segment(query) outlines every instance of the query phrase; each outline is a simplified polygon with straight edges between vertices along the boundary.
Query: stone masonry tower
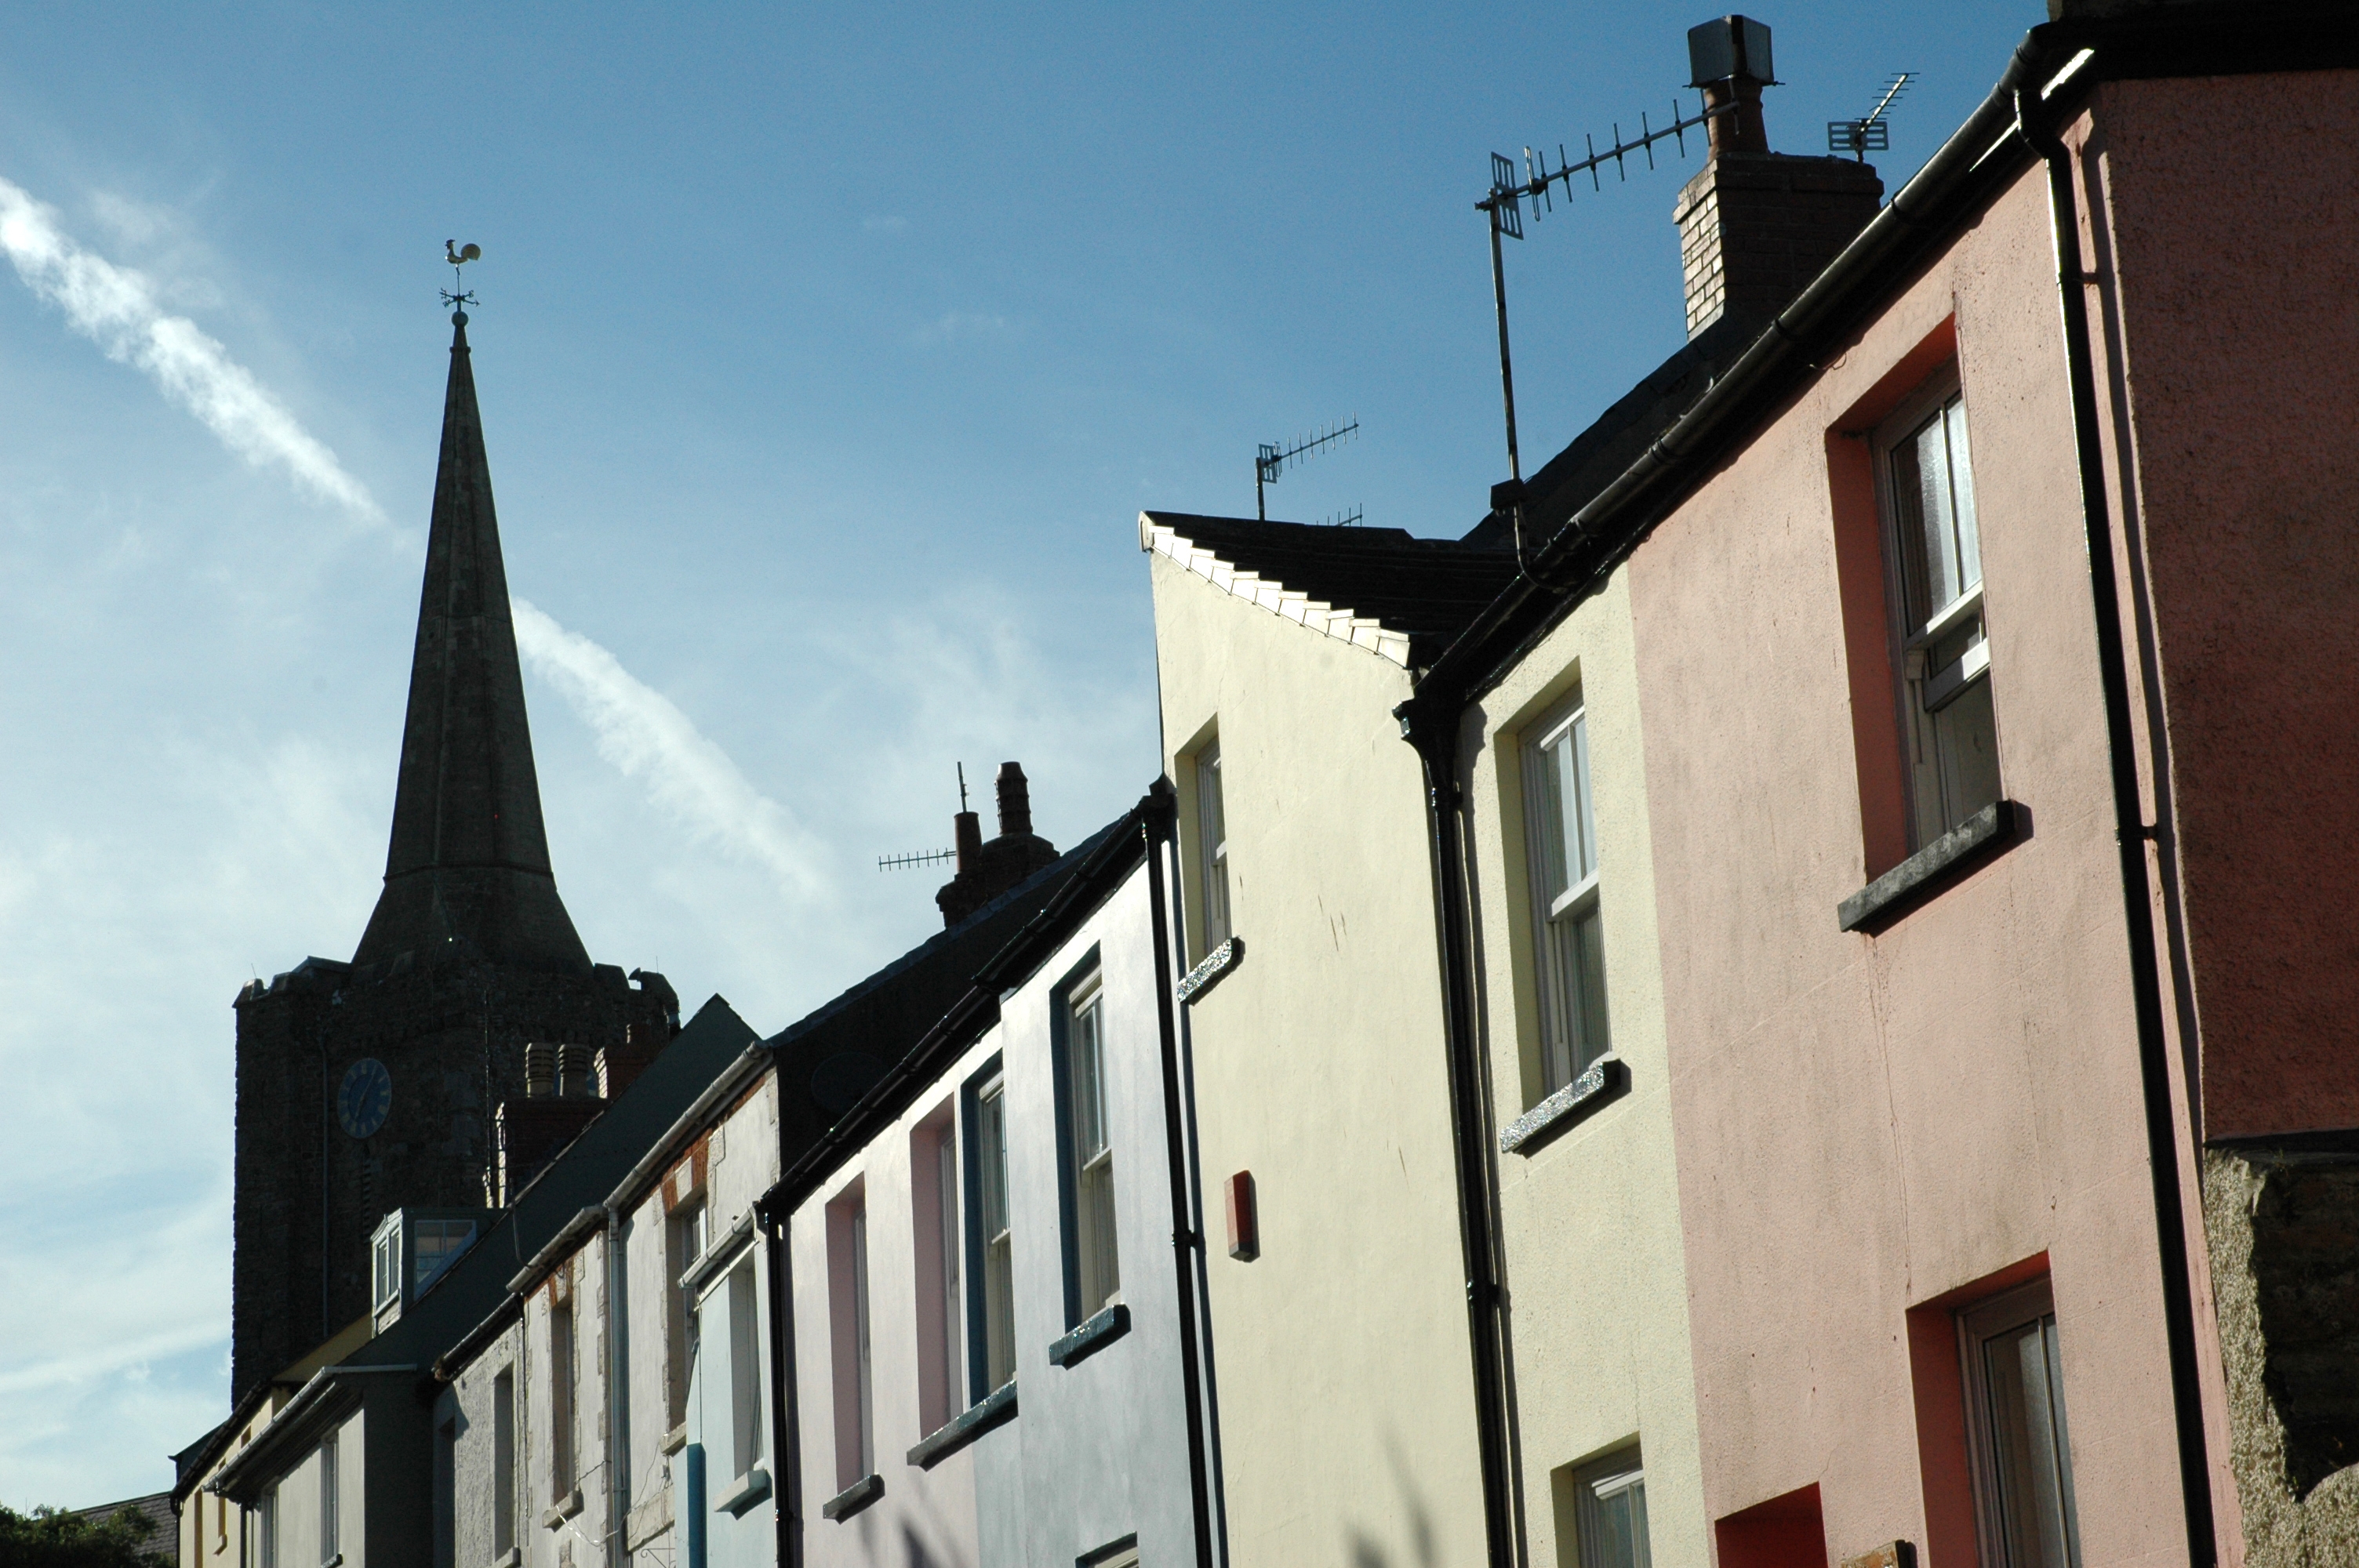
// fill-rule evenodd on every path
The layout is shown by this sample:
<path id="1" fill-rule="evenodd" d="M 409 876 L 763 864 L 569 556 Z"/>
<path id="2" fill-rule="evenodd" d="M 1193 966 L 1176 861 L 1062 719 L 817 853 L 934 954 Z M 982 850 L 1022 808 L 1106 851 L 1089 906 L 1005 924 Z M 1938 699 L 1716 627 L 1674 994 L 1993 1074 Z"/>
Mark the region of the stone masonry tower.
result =
<path id="1" fill-rule="evenodd" d="M 237 997 L 233 1399 L 243 1394 L 370 1310 L 370 1237 L 382 1216 L 399 1206 L 482 1207 L 489 1200 L 494 1107 L 524 1094 L 527 1043 L 595 1048 L 658 1045 L 678 1028 L 678 1001 L 663 978 L 592 963 L 556 889 L 548 850 L 463 311 L 456 312 L 442 435 L 384 890 L 350 964 L 315 957 Z"/>

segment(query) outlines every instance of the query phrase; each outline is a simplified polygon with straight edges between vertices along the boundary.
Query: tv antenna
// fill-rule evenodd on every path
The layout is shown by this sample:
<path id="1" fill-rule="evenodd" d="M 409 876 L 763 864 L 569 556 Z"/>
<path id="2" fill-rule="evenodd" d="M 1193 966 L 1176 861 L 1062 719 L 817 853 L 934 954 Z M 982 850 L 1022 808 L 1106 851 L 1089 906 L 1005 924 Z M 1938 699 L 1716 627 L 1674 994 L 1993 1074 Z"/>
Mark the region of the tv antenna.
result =
<path id="1" fill-rule="evenodd" d="M 1515 161 L 1497 153 L 1491 154 L 1492 178 L 1490 191 L 1474 207 L 1487 214 L 1501 364 L 1506 438 L 1512 484 L 1521 487 L 1501 237 L 1523 238 L 1523 201 L 1529 200 L 1534 222 L 1554 206 L 1551 186 L 1561 181 L 1570 200 L 1575 177 L 1587 173 L 1594 189 L 1602 189 L 1602 167 L 1610 162 L 1616 166 L 1618 180 L 1627 182 L 1627 158 L 1643 152 L 1649 170 L 1656 167 L 1653 147 L 1657 142 L 1676 138 L 1680 157 L 1685 156 L 1684 133 L 1737 107 L 1734 103 L 1705 106 L 1692 115 L 1683 115 L 1676 95 L 1672 101 L 1672 120 L 1665 127 L 1654 128 L 1643 113 L 1641 135 L 1624 141 L 1617 122 L 1614 124 L 1614 144 L 1603 151 L 1594 148 L 1593 136 L 1584 136 L 1585 158 L 1571 161 L 1560 143 L 1558 168 L 1549 169 L 1544 150 L 1536 156 L 1530 146 L 1524 148 L 1523 180 L 1516 181 Z"/>
<path id="2" fill-rule="evenodd" d="M 1861 119 L 1828 122 L 1827 128 L 1827 149 L 1832 153 L 1848 153 L 1864 163 L 1865 151 L 1888 151 L 1888 122 L 1885 117 L 1887 110 L 1919 72 L 1899 71 L 1891 76 L 1877 104 Z"/>
<path id="3" fill-rule="evenodd" d="M 1329 427 L 1315 436 L 1299 438 L 1290 448 L 1272 443 L 1261 444 L 1256 462 L 1257 519 L 1266 522 L 1265 486 L 1277 481 L 1288 462 L 1299 463 L 1324 448 L 1349 440 L 1360 429 L 1355 416 L 1345 424 Z"/>
<path id="4" fill-rule="evenodd" d="M 1342 526 L 1345 527 L 1356 525 L 1364 520 L 1364 509 L 1356 504 L 1347 509 L 1339 511 L 1332 516 L 1324 517 L 1320 520 L 1321 525 Z"/>
<path id="5" fill-rule="evenodd" d="M 477 303 L 475 294 L 464 289 L 462 275 L 460 270 L 465 264 L 481 258 L 482 251 L 479 244 L 472 243 L 459 248 L 453 241 L 446 240 L 446 260 L 454 269 L 454 289 L 440 291 L 442 301 L 463 316 L 464 306 Z"/>
<path id="6" fill-rule="evenodd" d="M 920 851 L 891 856 L 879 856 L 877 863 L 879 872 L 943 863 L 955 860 L 957 852 L 953 848 L 929 851 Z M 964 781 L 962 762 L 956 763 L 959 785 L 961 816 L 968 810 L 968 791 Z"/>

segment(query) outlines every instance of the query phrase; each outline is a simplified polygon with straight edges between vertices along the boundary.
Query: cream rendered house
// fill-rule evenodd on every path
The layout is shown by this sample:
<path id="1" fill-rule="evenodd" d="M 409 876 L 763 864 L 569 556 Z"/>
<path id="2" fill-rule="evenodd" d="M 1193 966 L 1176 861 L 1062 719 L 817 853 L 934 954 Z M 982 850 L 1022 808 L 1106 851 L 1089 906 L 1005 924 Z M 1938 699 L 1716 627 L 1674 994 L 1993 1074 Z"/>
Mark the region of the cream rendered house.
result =
<path id="1" fill-rule="evenodd" d="M 1236 559 L 1257 544 L 1316 548 L 1392 540 L 1388 530 L 1331 530 L 1149 513 L 1139 521 L 1152 571 L 1167 772 L 1179 788 L 1189 961 L 1200 962 L 1234 935 L 1249 951 L 1233 973 L 1188 1008 L 1208 1219 L 1249 1193 L 1258 1255 L 1234 1258 L 1218 1226 L 1210 1236 L 1209 1301 L 1229 1544 L 1234 1563 L 1475 1563 L 1486 1554 L 1474 1396 L 1420 771 L 1390 711 L 1409 694 L 1407 633 L 1370 616 L 1310 614 L 1303 585 Z"/>
<path id="2" fill-rule="evenodd" d="M 1531 1563 L 1614 1568 L 1619 1542 L 1643 1530 L 1655 1565 L 1709 1563 L 1654 904 L 1653 873 L 1627 584 L 1618 573 L 1544 639 L 1467 715 L 1462 734 L 1463 814 L 1480 935 L 1481 1030 L 1489 1065 L 1507 1337 L 1515 1379 L 1517 1476 Z"/>

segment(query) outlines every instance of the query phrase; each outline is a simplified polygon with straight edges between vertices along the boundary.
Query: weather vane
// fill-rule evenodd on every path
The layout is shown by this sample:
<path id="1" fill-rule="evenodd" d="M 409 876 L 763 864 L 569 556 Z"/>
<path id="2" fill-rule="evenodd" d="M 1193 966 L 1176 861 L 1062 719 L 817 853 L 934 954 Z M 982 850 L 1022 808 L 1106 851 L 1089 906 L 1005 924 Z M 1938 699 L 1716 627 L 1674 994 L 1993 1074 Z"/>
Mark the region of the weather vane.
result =
<path id="1" fill-rule="evenodd" d="M 474 294 L 462 288 L 462 276 L 458 269 L 467 263 L 480 259 L 482 253 L 479 243 L 471 243 L 462 247 L 457 246 L 453 241 L 446 240 L 446 259 L 454 268 L 454 289 L 440 291 L 443 303 L 453 308 L 462 315 L 464 307 L 477 302 Z"/>

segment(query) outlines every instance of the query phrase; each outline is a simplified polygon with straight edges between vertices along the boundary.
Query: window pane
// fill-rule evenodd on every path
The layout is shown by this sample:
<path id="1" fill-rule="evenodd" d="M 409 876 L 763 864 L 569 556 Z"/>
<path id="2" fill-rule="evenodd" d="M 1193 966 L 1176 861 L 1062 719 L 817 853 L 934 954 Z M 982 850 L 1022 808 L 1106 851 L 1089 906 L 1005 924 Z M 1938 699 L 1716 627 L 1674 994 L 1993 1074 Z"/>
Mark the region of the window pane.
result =
<path id="1" fill-rule="evenodd" d="M 1951 497 L 1955 519 L 1962 591 L 1978 586 L 1982 579 L 1977 518 L 1975 514 L 1965 417 L 1962 396 L 1953 396 L 1945 406 L 1943 416 L 1946 428 Z"/>
<path id="2" fill-rule="evenodd" d="M 2055 1322 L 2051 1314 L 1984 1340 L 1983 1349 L 1990 1413 L 1992 1454 L 2007 1568 L 2076 1568 L 2078 1555 Z"/>
<path id="3" fill-rule="evenodd" d="M 1221 760 L 1217 746 L 1206 747 L 1196 763 L 1200 828 L 1200 849 L 1203 876 L 1203 941 L 1207 952 L 1229 939 L 1232 929 L 1225 845 L 1225 819 Z"/>
<path id="4" fill-rule="evenodd" d="M 1571 893 L 1597 874 L 1598 863 L 1585 711 L 1576 710 L 1563 727 L 1527 751 L 1527 827 L 1534 892 L 1542 1093 L 1551 1093 L 1566 1086 L 1608 1049 L 1602 937 L 1595 893 Z"/>
<path id="5" fill-rule="evenodd" d="M 995 1086 L 981 1098 L 978 1115 L 982 1183 L 981 1204 L 982 1228 L 986 1238 L 1007 1229 L 1006 1175 L 1004 1093 Z"/>
<path id="6" fill-rule="evenodd" d="M 960 1317 L 962 1310 L 958 1187 L 955 1134 L 951 1125 L 944 1126 L 938 1147 L 939 1216 L 942 1259 L 942 1351 L 946 1390 L 945 1419 L 959 1408 L 958 1390 L 962 1371 L 960 1351 Z"/>
<path id="7" fill-rule="evenodd" d="M 853 1265 L 853 1322 L 857 1372 L 858 1476 L 875 1474 L 874 1457 L 873 1379 L 871 1351 L 869 1293 L 865 1213 L 864 1206 L 853 1212 L 851 1222 L 851 1244 Z"/>
<path id="8" fill-rule="evenodd" d="M 1937 416 L 1919 429 L 1908 443 L 1914 456 L 1928 598 L 1923 612 L 1928 615 L 1954 600 L 1962 590 L 1944 419 Z"/>
<path id="9" fill-rule="evenodd" d="M 750 1260 L 733 1271 L 729 1283 L 731 1381 L 734 1475 L 741 1476 L 748 1474 L 762 1456 L 762 1418 L 759 1369 L 758 1314 L 754 1271 Z"/>
<path id="10" fill-rule="evenodd" d="M 1544 748 L 1534 773 L 1542 792 L 1536 818 L 1539 842 L 1537 848 L 1538 886 L 1545 911 L 1578 880 L 1571 871 L 1572 784 L 1564 741 Z"/>
<path id="11" fill-rule="evenodd" d="M 1100 1009 L 1094 997 L 1076 1010 L 1072 1022 L 1072 1089 L 1075 1119 L 1074 1141 L 1078 1159 L 1085 1165 L 1106 1148 L 1103 1088 L 1100 1069 Z"/>
<path id="12" fill-rule="evenodd" d="M 1575 841 L 1579 849 L 1574 867 L 1577 879 L 1586 877 L 1597 870 L 1598 859 L 1593 822 L 1590 778 L 1590 764 L 1585 712 L 1575 719 L 1569 739 L 1569 750 L 1573 767 Z"/>
<path id="13" fill-rule="evenodd" d="M 1583 1568 L 1650 1568 L 1651 1559 L 1643 1473 L 1631 1467 L 1636 1456 L 1626 1454 L 1587 1468 L 1575 1479 L 1580 1560 Z"/>
<path id="14" fill-rule="evenodd" d="M 1015 1375 L 1015 1355 L 1013 1327 L 1012 1250 L 1009 1234 L 1004 1230 L 986 1243 L 984 1261 L 986 1337 L 986 1391 L 999 1388 Z"/>
<path id="15" fill-rule="evenodd" d="M 1007 1200 L 1005 1098 L 1002 1086 L 995 1083 L 979 1096 L 977 1117 L 981 1192 L 978 1195 L 984 1255 L 983 1286 L 984 1393 L 998 1388 L 1015 1375 L 1012 1251 Z"/>

